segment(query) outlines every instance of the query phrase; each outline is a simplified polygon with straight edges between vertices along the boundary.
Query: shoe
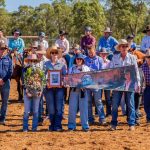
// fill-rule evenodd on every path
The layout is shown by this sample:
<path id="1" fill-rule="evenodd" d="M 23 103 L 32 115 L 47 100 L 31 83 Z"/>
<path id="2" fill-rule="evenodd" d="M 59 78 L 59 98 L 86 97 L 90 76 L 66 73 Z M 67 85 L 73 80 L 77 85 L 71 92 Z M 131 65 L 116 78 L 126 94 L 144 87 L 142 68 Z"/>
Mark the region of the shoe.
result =
<path id="1" fill-rule="evenodd" d="M 60 128 L 57 129 L 56 129 L 53 131 L 61 132 L 64 130 Z"/>
<path id="2" fill-rule="evenodd" d="M 100 121 L 99 124 L 100 125 L 104 126 L 108 124 L 107 123 L 105 119 L 104 119 Z"/>
<path id="3" fill-rule="evenodd" d="M 5 120 L 2 118 L 0 118 L 0 125 L 5 125 Z"/>
<path id="4" fill-rule="evenodd" d="M 135 127 L 133 126 L 129 126 L 129 131 L 134 131 L 135 129 Z"/>
<path id="5" fill-rule="evenodd" d="M 27 129 L 23 129 L 23 132 L 28 132 L 28 130 Z"/>
<path id="6" fill-rule="evenodd" d="M 140 120 L 136 120 L 135 123 L 135 125 L 140 126 Z"/>
<path id="7" fill-rule="evenodd" d="M 68 128 L 69 131 L 75 131 L 75 128 Z"/>
<path id="8" fill-rule="evenodd" d="M 61 119 L 66 120 L 69 118 L 67 116 L 62 116 L 64 117 Z"/>
<path id="9" fill-rule="evenodd" d="M 89 124 L 90 126 L 95 124 L 94 121 L 93 122 L 89 122 Z"/>
<path id="10" fill-rule="evenodd" d="M 116 126 L 112 125 L 111 124 L 110 131 L 115 131 L 117 129 Z"/>
<path id="11" fill-rule="evenodd" d="M 111 114 L 106 114 L 106 117 L 111 117 Z"/>
<path id="12" fill-rule="evenodd" d="M 81 129 L 85 132 L 88 132 L 89 130 L 89 128 L 83 128 Z"/>
<path id="13" fill-rule="evenodd" d="M 138 114 L 139 117 L 143 117 L 144 115 L 141 113 Z"/>
<path id="14" fill-rule="evenodd" d="M 48 131 L 54 131 L 54 127 L 53 126 L 49 126 Z"/>
<path id="15" fill-rule="evenodd" d="M 147 124 L 150 125 L 150 120 L 147 120 Z"/>

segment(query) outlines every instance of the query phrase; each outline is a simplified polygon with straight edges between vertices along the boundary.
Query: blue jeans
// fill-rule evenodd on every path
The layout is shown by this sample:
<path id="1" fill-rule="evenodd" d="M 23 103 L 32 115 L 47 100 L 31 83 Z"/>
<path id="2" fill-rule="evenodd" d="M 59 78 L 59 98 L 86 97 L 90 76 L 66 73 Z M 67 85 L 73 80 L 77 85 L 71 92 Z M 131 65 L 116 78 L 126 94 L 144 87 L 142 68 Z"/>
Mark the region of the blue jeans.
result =
<path id="1" fill-rule="evenodd" d="M 146 113 L 146 117 L 147 121 L 150 121 L 150 86 L 146 86 L 146 87 L 144 91 L 144 109 Z"/>
<path id="2" fill-rule="evenodd" d="M 43 108 L 44 102 L 44 98 L 42 93 L 42 96 L 40 98 L 39 109 L 38 114 L 39 112 L 39 121 L 42 121 L 42 115 L 44 111 L 44 106 Z"/>
<path id="3" fill-rule="evenodd" d="M 110 116 L 111 112 L 111 104 L 112 106 L 111 102 L 112 103 L 110 95 L 110 90 L 104 90 L 105 97 L 106 103 L 106 114 L 109 114 Z"/>
<path id="4" fill-rule="evenodd" d="M 49 117 L 51 124 L 49 128 L 54 131 L 59 130 L 57 129 L 62 129 L 62 122 L 61 124 L 63 115 L 64 103 L 64 88 L 49 88 L 51 89 L 46 89 L 44 93 L 45 95 L 47 105 L 49 116 Z"/>
<path id="5" fill-rule="evenodd" d="M 99 120 L 100 122 L 104 120 L 105 118 L 104 107 L 102 102 L 101 95 L 102 90 L 101 89 L 97 90 L 93 89 L 87 89 L 88 103 L 88 119 L 89 123 L 93 123 L 94 121 L 92 106 L 92 94 L 93 94 L 96 107 L 98 112 L 99 118 Z"/>
<path id="6" fill-rule="evenodd" d="M 78 108 L 79 105 L 80 116 L 82 128 L 85 129 L 89 128 L 88 121 L 88 101 L 87 92 L 85 89 L 84 93 L 84 97 L 81 97 L 81 91 L 80 89 L 76 89 L 76 91 L 73 90 L 73 88 L 70 94 L 69 103 L 69 112 L 68 127 L 70 129 L 75 129 L 76 127 L 76 115 Z"/>
<path id="7" fill-rule="evenodd" d="M 24 110 L 23 125 L 23 130 L 28 130 L 28 125 L 29 115 L 31 108 L 32 105 L 33 115 L 32 126 L 32 130 L 35 131 L 37 130 L 38 122 L 38 108 L 39 110 L 40 97 L 28 97 L 24 91 Z"/>
<path id="8" fill-rule="evenodd" d="M 0 112 L 1 118 L 4 122 L 5 121 L 7 109 L 8 104 L 8 100 L 10 91 L 10 80 L 9 80 L 5 82 L 3 86 L 0 86 L 0 92 L 2 101 L 1 110 Z"/>
<path id="9" fill-rule="evenodd" d="M 125 101 L 127 106 L 128 124 L 130 126 L 134 126 L 135 124 L 135 112 L 134 97 L 134 92 L 124 92 L 125 97 Z M 123 93 L 122 91 L 113 91 L 112 107 L 112 119 L 111 124 L 115 126 L 117 126 L 118 109 Z"/>

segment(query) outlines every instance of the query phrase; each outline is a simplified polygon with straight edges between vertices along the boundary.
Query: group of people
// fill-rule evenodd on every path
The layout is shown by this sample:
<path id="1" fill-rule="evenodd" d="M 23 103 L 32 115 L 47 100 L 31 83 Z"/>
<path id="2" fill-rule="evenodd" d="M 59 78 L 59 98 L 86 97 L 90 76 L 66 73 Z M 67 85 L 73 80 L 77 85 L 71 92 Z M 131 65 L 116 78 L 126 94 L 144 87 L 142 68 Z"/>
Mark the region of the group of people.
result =
<path id="1" fill-rule="evenodd" d="M 137 78 L 137 85 L 134 92 L 128 91 L 116 91 L 97 89 L 91 89 L 72 87 L 69 92 L 69 102 L 68 125 L 68 130 L 73 131 L 76 129 L 76 116 L 79 111 L 80 115 L 82 129 L 86 132 L 89 131 L 90 125 L 94 124 L 93 105 L 93 99 L 94 101 L 95 109 L 99 118 L 99 125 L 107 125 L 106 117 L 112 117 L 110 129 L 112 131 L 117 130 L 118 120 L 117 122 L 118 114 L 118 108 L 123 98 L 126 108 L 124 113 L 127 117 L 127 121 L 129 126 L 129 130 L 135 130 L 135 125 L 140 125 L 140 114 L 139 107 L 141 103 L 141 92 L 142 82 L 141 75 L 143 74 L 145 81 L 145 86 L 142 98 L 144 101 L 144 108 L 146 115 L 146 120 L 149 125 L 150 122 L 150 24 L 143 32 L 146 34 L 141 43 L 141 50 L 136 50 L 136 44 L 133 42 L 134 36 L 130 35 L 125 39 L 120 39 L 118 42 L 112 35 L 112 31 L 107 27 L 104 31 L 104 35 L 99 40 L 97 45 L 96 39 L 92 34 L 92 28 L 88 26 L 85 29 L 85 34 L 81 39 L 81 43 L 73 45 L 71 51 L 70 49 L 69 42 L 66 37 L 67 33 L 64 31 L 59 31 L 59 37 L 56 41 L 55 44 L 50 47 L 45 39 L 45 32 L 40 32 L 38 41 L 34 41 L 31 45 L 31 50 L 27 57 L 23 58 L 25 45 L 23 39 L 20 38 L 21 32 L 17 29 L 13 31 L 14 38 L 7 40 L 3 35 L 3 31 L 0 31 L 0 88 L 2 103 L 0 113 L 0 124 L 5 124 L 8 100 L 10 89 L 10 81 L 14 66 L 12 60 L 10 53 L 16 53 L 16 59 L 19 59 L 24 62 L 23 71 L 23 77 L 29 68 L 39 68 L 44 72 L 46 80 L 46 85 L 42 88 L 43 90 L 36 95 L 29 94 L 28 87 L 24 86 L 23 88 L 24 94 L 23 93 L 24 104 L 23 127 L 23 131 L 26 132 L 29 130 L 28 120 L 31 113 L 33 115 L 32 124 L 32 131 L 37 131 L 38 126 L 43 120 L 43 101 L 46 100 L 47 115 L 50 121 L 49 131 L 62 131 L 62 120 L 64 116 L 64 106 L 67 92 L 67 88 L 62 85 L 58 87 L 52 87 L 48 84 L 49 80 L 48 72 L 54 70 L 60 70 L 62 75 L 63 76 L 69 74 L 74 74 L 82 72 L 94 71 L 98 71 L 105 69 L 134 65 Z M 103 90 L 105 95 L 106 107 L 106 112 L 105 114 L 102 98 Z M 130 83 L 125 86 L 130 88 Z"/>

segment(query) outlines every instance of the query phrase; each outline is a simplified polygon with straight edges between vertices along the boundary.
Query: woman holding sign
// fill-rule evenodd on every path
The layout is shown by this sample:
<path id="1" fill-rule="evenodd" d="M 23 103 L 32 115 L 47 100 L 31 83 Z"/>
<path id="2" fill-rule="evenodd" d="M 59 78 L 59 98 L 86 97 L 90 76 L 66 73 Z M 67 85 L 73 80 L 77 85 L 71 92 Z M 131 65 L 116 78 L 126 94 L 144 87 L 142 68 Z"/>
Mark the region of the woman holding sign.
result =
<path id="1" fill-rule="evenodd" d="M 44 94 L 45 96 L 48 109 L 49 117 L 51 124 L 49 127 L 49 130 L 52 131 L 61 131 L 62 129 L 62 123 L 61 125 L 63 115 L 64 103 L 64 88 L 62 87 L 61 80 L 61 75 L 65 75 L 67 71 L 66 68 L 65 64 L 60 61 L 60 58 L 62 58 L 62 53 L 61 49 L 57 48 L 56 46 L 52 46 L 52 47 L 47 49 L 46 57 L 50 60 L 45 63 L 45 71 L 47 78 L 47 85 Z"/>
<path id="2" fill-rule="evenodd" d="M 68 128 L 71 132 L 72 131 L 76 129 L 76 115 L 78 108 L 79 107 L 81 122 L 82 127 L 83 131 L 87 132 L 89 130 L 88 119 L 88 100 L 87 93 L 86 89 L 82 89 L 78 88 L 74 87 L 76 88 L 72 88 L 70 95 L 69 104 L 69 113 Z M 77 73 L 90 71 L 90 68 L 83 63 L 85 63 L 84 58 L 85 57 L 81 54 L 78 54 L 76 57 L 75 62 L 76 64 L 70 68 L 69 73 L 69 74 L 73 74 Z"/>

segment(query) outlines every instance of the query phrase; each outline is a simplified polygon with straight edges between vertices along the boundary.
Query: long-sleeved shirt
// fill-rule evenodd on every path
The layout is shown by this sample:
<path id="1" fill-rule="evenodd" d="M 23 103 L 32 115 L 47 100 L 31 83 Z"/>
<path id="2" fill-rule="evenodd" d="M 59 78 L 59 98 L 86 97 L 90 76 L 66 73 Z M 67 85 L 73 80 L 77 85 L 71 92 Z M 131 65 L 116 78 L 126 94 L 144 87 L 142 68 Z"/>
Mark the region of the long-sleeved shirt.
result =
<path id="1" fill-rule="evenodd" d="M 90 68 L 92 69 L 90 70 L 97 71 L 98 71 L 102 69 L 102 66 L 103 62 L 102 58 L 98 57 L 100 56 L 95 56 L 91 58 L 92 57 L 87 56 L 85 59 L 85 65 L 86 65 Z"/>
<path id="2" fill-rule="evenodd" d="M 98 51 L 99 51 L 103 48 L 105 48 L 108 52 L 112 51 L 113 53 L 115 51 L 115 47 L 118 43 L 118 42 L 114 37 L 110 36 L 107 38 L 106 39 L 103 35 L 99 40 L 98 45 Z"/>
<path id="3" fill-rule="evenodd" d="M 135 70 L 136 72 L 138 85 L 140 86 L 140 76 L 137 63 L 135 56 L 131 54 L 127 53 L 127 54 L 124 60 L 122 59 L 121 54 L 115 55 L 113 57 L 110 63 L 110 68 L 122 67 L 125 66 L 134 65 L 135 66 Z"/>
<path id="4" fill-rule="evenodd" d="M 90 47 L 96 46 L 96 41 L 95 37 L 91 35 L 90 36 L 86 36 L 86 35 L 82 37 L 80 45 L 81 47 L 81 49 L 86 50 Z"/>
<path id="5" fill-rule="evenodd" d="M 5 82 L 10 79 L 13 71 L 13 68 L 12 61 L 8 55 L 6 55 L 0 58 L 0 79 L 1 79 Z"/>
<path id="6" fill-rule="evenodd" d="M 147 63 L 146 61 L 142 66 L 142 70 L 144 74 L 146 85 L 149 85 L 150 87 L 150 68 Z"/>
<path id="7" fill-rule="evenodd" d="M 21 54 L 22 54 L 25 47 L 25 45 L 24 40 L 20 38 L 16 39 L 12 38 L 13 39 L 9 39 L 9 41 L 8 46 L 10 50 L 18 49 L 17 50 L 17 52 Z"/>
<path id="8" fill-rule="evenodd" d="M 65 37 L 63 40 L 59 39 L 56 40 L 55 45 L 56 45 L 61 48 L 62 48 L 63 54 L 67 54 L 69 51 L 69 42 Z"/>
<path id="9" fill-rule="evenodd" d="M 147 36 L 147 35 L 143 37 L 141 44 L 141 50 L 144 52 L 146 52 L 146 50 L 150 49 L 150 36 Z"/>
<path id="10" fill-rule="evenodd" d="M 47 49 L 49 46 L 47 41 L 45 40 L 40 41 L 39 39 L 38 44 L 38 45 L 42 45 L 40 44 L 44 45 L 45 50 L 47 50 Z"/>

